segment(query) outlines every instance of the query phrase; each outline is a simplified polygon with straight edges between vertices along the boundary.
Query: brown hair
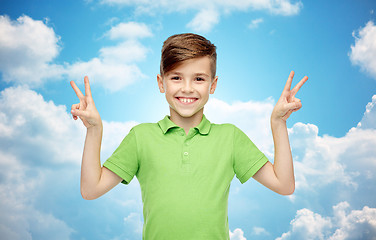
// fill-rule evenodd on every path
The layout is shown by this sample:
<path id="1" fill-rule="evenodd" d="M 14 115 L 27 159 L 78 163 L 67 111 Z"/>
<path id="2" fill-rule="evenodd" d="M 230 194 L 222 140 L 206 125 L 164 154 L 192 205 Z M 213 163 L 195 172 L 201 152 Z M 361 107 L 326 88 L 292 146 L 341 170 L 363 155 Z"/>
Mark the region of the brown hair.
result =
<path id="1" fill-rule="evenodd" d="M 202 36 L 196 34 L 188 33 L 183 34 L 178 34 L 170 36 L 164 43 L 162 49 L 161 61 L 160 66 L 160 72 L 162 76 L 166 73 L 172 70 L 186 60 L 207 56 L 211 59 L 211 68 L 212 78 L 214 78 L 216 73 L 216 60 L 217 56 L 216 51 L 216 46 L 208 40 Z"/>

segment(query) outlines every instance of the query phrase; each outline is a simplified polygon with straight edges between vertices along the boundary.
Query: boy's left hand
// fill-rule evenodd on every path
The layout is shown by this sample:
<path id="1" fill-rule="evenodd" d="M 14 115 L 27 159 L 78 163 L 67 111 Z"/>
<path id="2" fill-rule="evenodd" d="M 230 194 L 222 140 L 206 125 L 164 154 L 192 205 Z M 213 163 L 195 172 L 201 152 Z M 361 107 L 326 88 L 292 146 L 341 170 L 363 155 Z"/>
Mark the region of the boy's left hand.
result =
<path id="1" fill-rule="evenodd" d="M 294 75 L 294 71 L 291 71 L 291 72 L 285 86 L 283 91 L 279 99 L 274 108 L 271 116 L 271 120 L 282 120 L 285 122 L 291 114 L 291 113 L 296 111 L 300 109 L 302 106 L 300 99 L 294 97 L 304 83 L 309 79 L 306 75 L 293 89 L 290 90 L 292 82 Z"/>

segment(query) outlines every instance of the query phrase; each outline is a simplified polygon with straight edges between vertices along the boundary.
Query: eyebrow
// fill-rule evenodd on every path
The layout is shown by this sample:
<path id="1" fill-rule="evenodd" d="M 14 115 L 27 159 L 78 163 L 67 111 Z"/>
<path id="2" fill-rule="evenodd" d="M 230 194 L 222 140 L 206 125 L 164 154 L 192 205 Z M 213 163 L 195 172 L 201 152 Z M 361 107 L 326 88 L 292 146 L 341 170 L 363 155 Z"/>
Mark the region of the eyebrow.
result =
<path id="1" fill-rule="evenodd" d="M 168 75 L 181 75 L 181 73 L 177 72 L 169 72 Z"/>
<path id="2" fill-rule="evenodd" d="M 199 76 L 204 76 L 209 77 L 209 75 L 205 73 L 198 73 L 194 75 Z"/>
<path id="3" fill-rule="evenodd" d="M 209 75 L 205 73 L 195 73 L 194 76 L 204 76 L 209 77 Z M 182 73 L 178 72 L 172 72 L 168 75 L 184 75 Z"/>

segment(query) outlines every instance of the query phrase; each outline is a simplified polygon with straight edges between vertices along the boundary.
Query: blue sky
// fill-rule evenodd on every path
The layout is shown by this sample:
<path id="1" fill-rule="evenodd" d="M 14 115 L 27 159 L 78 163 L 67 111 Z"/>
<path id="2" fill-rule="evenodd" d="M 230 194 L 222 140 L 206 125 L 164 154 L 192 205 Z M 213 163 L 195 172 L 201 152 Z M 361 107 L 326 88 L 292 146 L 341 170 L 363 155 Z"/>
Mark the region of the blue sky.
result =
<path id="1" fill-rule="evenodd" d="M 142 205 L 139 185 L 136 178 L 127 186 L 120 185 L 98 200 L 84 201 L 79 194 L 80 161 L 85 134 L 84 125 L 72 120 L 69 114 L 70 106 L 78 101 L 69 83 L 72 79 L 83 89 L 83 76 L 88 75 L 91 81 L 94 100 L 104 123 L 104 132 L 101 157 L 103 162 L 112 153 L 133 125 L 143 122 L 156 122 L 169 113 L 165 97 L 158 91 L 156 79 L 159 69 L 160 51 L 163 41 L 174 33 L 191 32 L 202 34 L 217 46 L 218 59 L 217 74 L 219 78 L 216 92 L 211 97 L 204 111 L 210 121 L 217 123 L 230 122 L 241 128 L 272 161 L 273 149 L 269 123 L 270 113 L 281 92 L 290 71 L 295 70 L 294 84 L 306 75 L 310 78 L 297 95 L 302 101 L 304 107 L 289 118 L 288 125 L 294 159 L 297 187 L 294 195 L 287 197 L 277 195 L 251 179 L 243 185 L 235 178 L 231 186 L 229 201 L 229 222 L 232 240 L 257 239 L 366 239 L 376 235 L 376 203 L 372 197 L 375 193 L 376 151 L 376 46 L 376 3 L 372 1 L 297 1 L 245 0 L 232 3 L 225 1 L 147 1 L 118 0 L 86 1 L 15 1 L 0 2 L 0 165 L 3 170 L 0 174 L 0 235 L 12 239 L 140 239 L 142 226 Z"/>

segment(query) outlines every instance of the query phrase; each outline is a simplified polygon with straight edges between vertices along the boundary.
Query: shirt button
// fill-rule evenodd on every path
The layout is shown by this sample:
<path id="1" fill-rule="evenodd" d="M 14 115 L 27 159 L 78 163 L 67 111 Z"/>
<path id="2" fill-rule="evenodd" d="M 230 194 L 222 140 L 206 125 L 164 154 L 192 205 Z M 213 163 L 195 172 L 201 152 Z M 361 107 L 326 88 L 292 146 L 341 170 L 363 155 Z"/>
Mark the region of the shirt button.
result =
<path id="1" fill-rule="evenodd" d="M 184 152 L 184 155 L 187 156 L 188 156 L 188 152 Z"/>

